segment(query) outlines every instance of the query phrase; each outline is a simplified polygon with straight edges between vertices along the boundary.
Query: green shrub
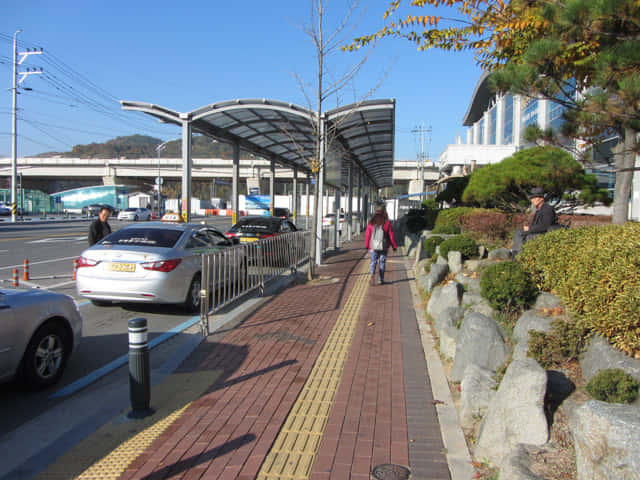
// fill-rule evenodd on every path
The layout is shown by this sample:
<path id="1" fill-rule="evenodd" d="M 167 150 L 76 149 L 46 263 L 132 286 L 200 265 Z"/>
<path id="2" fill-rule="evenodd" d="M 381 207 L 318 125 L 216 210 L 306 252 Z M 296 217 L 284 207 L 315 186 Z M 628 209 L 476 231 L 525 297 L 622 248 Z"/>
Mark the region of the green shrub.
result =
<path id="1" fill-rule="evenodd" d="M 557 294 L 573 314 L 583 325 L 607 338 L 611 344 L 631 356 L 640 356 L 640 224 L 630 222 L 624 225 L 590 226 L 566 230 L 560 230 L 542 235 L 526 243 L 518 257 L 519 261 L 541 289 Z"/>
<path id="2" fill-rule="evenodd" d="M 478 246 L 475 240 L 470 237 L 462 235 L 457 235 L 440 242 L 440 255 L 446 259 L 449 251 L 460 251 L 464 260 L 470 258 L 477 256 Z"/>
<path id="3" fill-rule="evenodd" d="M 433 229 L 438 212 L 437 208 L 434 207 L 434 202 L 425 201 L 422 208 L 418 209 L 412 209 L 407 212 L 407 227 L 410 233 L 418 233 L 426 229 L 429 230 Z"/>
<path id="4" fill-rule="evenodd" d="M 433 233 L 446 234 L 461 234 L 460 217 L 475 209 L 468 207 L 459 207 L 457 208 L 443 209 L 438 212 L 433 229 Z"/>
<path id="5" fill-rule="evenodd" d="M 437 246 L 441 244 L 444 240 L 444 238 L 439 236 L 431 236 L 426 238 L 423 242 L 423 252 L 429 257 L 433 257 L 435 253 Z"/>
<path id="6" fill-rule="evenodd" d="M 536 360 L 543 368 L 548 369 L 561 365 L 568 361 L 577 359 L 579 354 L 584 350 L 585 342 L 589 331 L 576 322 L 559 319 L 552 322 L 550 333 L 529 330 L 529 343 L 528 356 Z"/>
<path id="7" fill-rule="evenodd" d="M 426 228 L 426 222 L 423 216 L 413 216 L 409 215 L 407 219 L 407 228 L 410 233 L 418 233 L 422 231 Z"/>
<path id="8" fill-rule="evenodd" d="M 601 371 L 592 378 L 587 384 L 586 389 L 591 396 L 598 400 L 613 403 L 632 403 L 637 397 L 640 383 L 627 373 L 620 369 L 607 369 Z"/>
<path id="9" fill-rule="evenodd" d="M 481 294 L 495 310 L 505 311 L 522 308 L 528 305 L 534 300 L 537 290 L 535 286 L 531 281 L 529 276 L 519 264 L 514 262 L 507 261 L 488 266 L 482 273 L 480 282 Z"/>

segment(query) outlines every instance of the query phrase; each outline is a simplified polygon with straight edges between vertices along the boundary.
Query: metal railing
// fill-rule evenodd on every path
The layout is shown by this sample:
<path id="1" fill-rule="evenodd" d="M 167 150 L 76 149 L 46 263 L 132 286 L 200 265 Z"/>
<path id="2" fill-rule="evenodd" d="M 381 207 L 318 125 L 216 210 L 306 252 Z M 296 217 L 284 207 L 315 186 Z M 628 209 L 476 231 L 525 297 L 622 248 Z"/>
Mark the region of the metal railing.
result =
<path id="1" fill-rule="evenodd" d="M 202 254 L 201 295 L 200 323 L 203 336 L 209 336 L 209 317 L 231 303 L 256 290 L 260 296 L 264 294 L 265 285 L 287 271 L 295 272 L 298 267 L 308 262 L 311 238 L 311 232 L 299 231 L 279 235 L 253 242 L 240 244 L 230 248 L 225 248 L 214 252 Z"/>

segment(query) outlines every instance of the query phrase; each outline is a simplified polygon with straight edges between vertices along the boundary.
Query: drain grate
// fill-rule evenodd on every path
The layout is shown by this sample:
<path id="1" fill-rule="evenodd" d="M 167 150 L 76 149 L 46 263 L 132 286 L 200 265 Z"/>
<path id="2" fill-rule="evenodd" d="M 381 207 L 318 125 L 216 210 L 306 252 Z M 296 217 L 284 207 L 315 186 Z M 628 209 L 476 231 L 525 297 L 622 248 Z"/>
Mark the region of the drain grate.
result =
<path id="1" fill-rule="evenodd" d="M 393 464 L 383 464 L 374 467 L 371 473 L 373 479 L 378 480 L 408 480 L 410 475 L 410 470 L 407 468 L 399 465 Z"/>

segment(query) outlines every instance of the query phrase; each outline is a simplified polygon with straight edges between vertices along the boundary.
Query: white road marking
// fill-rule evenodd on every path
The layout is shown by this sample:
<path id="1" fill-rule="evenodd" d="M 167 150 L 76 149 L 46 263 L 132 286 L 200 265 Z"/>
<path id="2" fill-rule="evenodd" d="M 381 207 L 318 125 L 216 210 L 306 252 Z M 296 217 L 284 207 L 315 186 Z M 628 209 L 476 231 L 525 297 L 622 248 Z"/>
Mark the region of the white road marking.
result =
<path id="1" fill-rule="evenodd" d="M 76 259 L 80 256 L 78 255 L 76 256 L 59 258 L 55 259 L 40 261 L 34 262 L 30 262 L 30 266 L 33 265 L 43 264 L 47 263 L 51 263 L 68 260 Z M 20 264 L 16 265 L 8 266 L 4 267 L 0 267 L 0 270 L 4 270 L 23 267 L 23 264 Z"/>
<path id="2" fill-rule="evenodd" d="M 30 244 L 43 243 L 65 243 L 71 241 L 69 240 L 76 241 L 86 240 L 86 236 L 79 236 L 74 238 L 64 237 L 52 237 L 26 242 Z"/>

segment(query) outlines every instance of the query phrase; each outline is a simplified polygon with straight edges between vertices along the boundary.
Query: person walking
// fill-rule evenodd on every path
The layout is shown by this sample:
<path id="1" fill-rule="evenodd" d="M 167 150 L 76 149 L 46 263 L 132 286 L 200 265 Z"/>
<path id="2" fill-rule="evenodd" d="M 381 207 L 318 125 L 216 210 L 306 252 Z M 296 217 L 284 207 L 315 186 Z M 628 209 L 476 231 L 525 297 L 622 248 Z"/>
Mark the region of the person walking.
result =
<path id="1" fill-rule="evenodd" d="M 88 241 L 90 246 L 94 245 L 112 232 L 110 225 L 107 222 L 111 214 L 111 210 L 108 207 L 102 206 L 99 212 L 98 219 L 94 220 L 91 224 L 89 228 Z"/>
<path id="2" fill-rule="evenodd" d="M 553 207 L 546 203 L 544 190 L 539 187 L 535 187 L 530 191 L 529 198 L 532 205 L 535 209 L 535 213 L 529 225 L 524 226 L 522 230 L 517 230 L 514 235 L 512 247 L 512 255 L 514 256 L 519 253 L 523 244 L 527 241 L 540 234 L 545 233 L 551 229 L 551 227 L 558 224 L 558 217 Z"/>
<path id="3" fill-rule="evenodd" d="M 379 263 L 379 274 L 380 284 L 384 284 L 384 277 L 386 265 L 386 257 L 389 246 L 391 246 L 395 253 L 397 246 L 392 227 L 385 209 L 384 204 L 377 207 L 375 212 L 368 224 L 365 233 L 365 246 L 370 253 L 370 284 L 375 286 L 375 273 L 377 264 Z"/>

